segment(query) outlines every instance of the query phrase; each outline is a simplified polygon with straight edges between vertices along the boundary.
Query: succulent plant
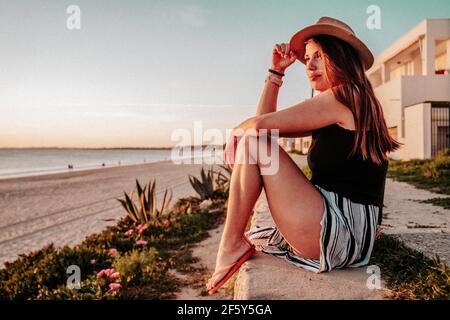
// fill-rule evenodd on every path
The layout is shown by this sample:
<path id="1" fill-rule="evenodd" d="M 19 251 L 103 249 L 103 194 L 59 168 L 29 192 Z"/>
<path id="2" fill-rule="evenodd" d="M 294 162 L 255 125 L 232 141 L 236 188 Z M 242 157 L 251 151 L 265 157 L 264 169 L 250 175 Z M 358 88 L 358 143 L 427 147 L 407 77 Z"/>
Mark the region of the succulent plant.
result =
<path id="1" fill-rule="evenodd" d="M 214 172 L 211 167 L 206 174 L 204 169 L 202 166 L 201 173 L 201 180 L 200 180 L 194 176 L 190 175 L 189 176 L 189 180 L 192 186 L 197 193 L 200 197 L 201 200 L 212 199 L 213 200 L 215 187 L 216 187 L 214 179 Z"/>
<path id="2" fill-rule="evenodd" d="M 217 174 L 216 181 L 215 179 L 216 184 L 219 189 L 222 189 L 223 192 L 227 193 L 229 192 L 230 182 L 232 170 L 230 167 L 223 165 L 218 165 L 227 172 L 227 175 L 225 175 L 221 172 L 223 171 L 213 172 Z"/>
<path id="3" fill-rule="evenodd" d="M 124 192 L 124 199 L 117 199 L 127 212 L 129 216 L 134 222 L 147 223 L 151 220 L 159 217 L 165 213 L 173 196 L 172 191 L 170 191 L 170 195 L 167 199 L 168 190 L 166 188 L 160 211 L 157 209 L 155 184 L 157 184 L 155 180 L 149 182 L 149 184 L 142 187 L 136 178 L 136 188 L 128 194 Z M 137 191 L 137 205 L 134 200 L 134 192 Z"/>

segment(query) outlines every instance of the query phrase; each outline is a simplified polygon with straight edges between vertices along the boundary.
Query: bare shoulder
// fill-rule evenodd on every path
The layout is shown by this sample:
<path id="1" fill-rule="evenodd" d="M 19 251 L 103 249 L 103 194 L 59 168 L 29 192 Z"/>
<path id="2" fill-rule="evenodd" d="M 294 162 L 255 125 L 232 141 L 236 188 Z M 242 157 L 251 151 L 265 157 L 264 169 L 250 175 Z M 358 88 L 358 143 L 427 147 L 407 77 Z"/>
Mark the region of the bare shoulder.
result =
<path id="1" fill-rule="evenodd" d="M 334 95 L 331 89 L 329 89 L 312 98 L 322 108 L 328 112 L 335 114 L 336 123 L 341 126 L 347 129 L 351 130 L 355 130 L 355 125 L 352 110 L 351 112 L 350 108 L 338 101 Z"/>

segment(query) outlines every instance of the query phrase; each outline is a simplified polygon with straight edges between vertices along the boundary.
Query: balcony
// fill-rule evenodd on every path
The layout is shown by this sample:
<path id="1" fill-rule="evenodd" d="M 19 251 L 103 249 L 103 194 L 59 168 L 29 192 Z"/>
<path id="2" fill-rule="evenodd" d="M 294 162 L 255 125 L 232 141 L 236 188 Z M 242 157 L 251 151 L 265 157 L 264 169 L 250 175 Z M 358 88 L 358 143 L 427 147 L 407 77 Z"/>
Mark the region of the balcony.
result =
<path id="1" fill-rule="evenodd" d="M 382 84 L 375 88 L 375 92 L 382 105 L 391 104 L 396 101 L 399 101 L 399 106 L 407 106 L 414 105 L 418 103 L 437 101 L 435 102 L 450 101 L 450 75 L 446 74 L 442 74 L 440 75 L 428 75 L 402 76 Z"/>

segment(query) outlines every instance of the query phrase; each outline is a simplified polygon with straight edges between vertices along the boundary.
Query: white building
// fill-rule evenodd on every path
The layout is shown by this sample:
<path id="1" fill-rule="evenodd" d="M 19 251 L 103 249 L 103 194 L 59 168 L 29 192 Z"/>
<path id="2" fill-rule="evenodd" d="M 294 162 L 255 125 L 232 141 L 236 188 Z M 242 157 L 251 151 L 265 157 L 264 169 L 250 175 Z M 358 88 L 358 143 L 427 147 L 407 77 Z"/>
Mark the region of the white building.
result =
<path id="1" fill-rule="evenodd" d="M 279 143 L 281 147 L 283 147 L 284 150 L 288 152 L 294 149 L 298 149 L 295 146 L 296 138 L 290 138 L 280 137 L 278 140 Z"/>
<path id="2" fill-rule="evenodd" d="M 405 145 L 391 155 L 404 160 L 415 158 L 423 159 L 431 157 L 441 150 L 450 147 L 450 120 L 449 116 L 450 104 L 450 19 L 426 19 L 407 33 L 376 57 L 374 65 L 367 73 L 375 91 L 377 97 L 381 103 L 390 134 Z"/>

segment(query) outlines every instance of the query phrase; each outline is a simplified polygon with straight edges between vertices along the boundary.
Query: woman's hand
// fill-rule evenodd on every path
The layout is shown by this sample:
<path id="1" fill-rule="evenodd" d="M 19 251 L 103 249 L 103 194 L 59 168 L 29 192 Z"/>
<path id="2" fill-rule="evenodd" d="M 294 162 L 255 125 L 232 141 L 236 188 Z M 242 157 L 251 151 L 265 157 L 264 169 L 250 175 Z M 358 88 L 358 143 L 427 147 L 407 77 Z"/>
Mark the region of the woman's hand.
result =
<path id="1" fill-rule="evenodd" d="M 294 52 L 290 50 L 289 45 L 288 43 L 284 43 L 280 44 L 276 44 L 273 48 L 272 59 L 272 66 L 271 68 L 275 70 L 281 72 L 285 73 L 284 72 L 290 65 L 294 63 L 297 58 Z"/>

